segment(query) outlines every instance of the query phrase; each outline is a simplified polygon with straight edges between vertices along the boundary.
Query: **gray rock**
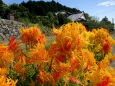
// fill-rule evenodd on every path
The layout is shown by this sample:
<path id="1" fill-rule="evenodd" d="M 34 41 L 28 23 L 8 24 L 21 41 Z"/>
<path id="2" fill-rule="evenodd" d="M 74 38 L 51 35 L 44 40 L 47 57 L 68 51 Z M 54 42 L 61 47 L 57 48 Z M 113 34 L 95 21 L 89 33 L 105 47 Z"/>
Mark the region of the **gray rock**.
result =
<path id="1" fill-rule="evenodd" d="M 23 24 L 23 23 L 11 20 L 1 19 L 0 22 L 0 36 L 4 38 L 4 40 L 8 39 L 13 35 L 15 35 L 18 39 L 19 35 L 19 32 L 20 28 Z"/>

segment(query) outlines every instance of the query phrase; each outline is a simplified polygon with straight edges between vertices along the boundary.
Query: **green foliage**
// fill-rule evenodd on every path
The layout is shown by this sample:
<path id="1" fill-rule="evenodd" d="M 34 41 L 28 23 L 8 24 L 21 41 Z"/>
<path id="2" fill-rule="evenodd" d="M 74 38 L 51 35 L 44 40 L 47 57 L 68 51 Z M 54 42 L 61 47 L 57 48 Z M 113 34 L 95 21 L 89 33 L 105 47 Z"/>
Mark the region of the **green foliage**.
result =
<path id="1" fill-rule="evenodd" d="M 0 12 L 5 14 L 1 14 L 4 15 L 4 18 L 7 18 L 7 15 L 11 13 L 12 14 L 14 15 L 15 19 L 24 23 L 27 25 L 32 24 L 40 24 L 51 28 L 53 25 L 58 26 L 59 26 L 68 22 L 67 18 L 63 15 L 56 16 L 54 13 L 62 10 L 69 12 L 74 13 L 80 12 L 81 11 L 74 8 L 71 8 L 64 6 L 57 2 L 53 1 L 49 2 L 41 1 L 34 1 L 30 0 L 27 2 L 23 2 L 19 4 L 12 4 L 6 7 L 8 7 L 7 11 L 3 10 L 6 12 L 4 13 L 5 12 Z M 60 24 L 59 22 L 60 20 Z"/>
<path id="2" fill-rule="evenodd" d="M 23 2 L 19 4 L 14 4 L 16 3 L 9 5 L 10 6 L 4 4 L 2 7 L 0 11 L 1 14 L 0 14 L 2 18 L 7 18 L 7 15 L 12 14 L 14 15 L 15 19 L 16 20 L 17 20 L 24 23 L 26 25 L 24 26 L 29 26 L 35 24 L 41 24 L 39 25 L 43 27 L 42 28 L 44 28 L 43 26 L 46 26 L 44 27 L 47 28 L 51 28 L 53 26 L 60 26 L 60 25 L 68 23 L 70 21 L 67 18 L 67 16 L 60 14 L 57 16 L 56 17 L 55 12 L 57 12 L 63 10 L 68 12 L 75 13 L 79 12 L 81 11 L 74 8 L 71 8 L 64 6 L 57 2 L 53 1 L 49 2 L 41 1 L 34 1 L 30 0 L 27 2 Z M 49 34 L 48 31 L 43 30 L 43 32 Z M 4 3 L 1 2 L 2 4 Z M 48 30 L 50 29 L 47 29 Z"/>
<path id="3" fill-rule="evenodd" d="M 9 12 L 13 13 L 16 19 L 22 18 L 29 17 L 29 10 L 22 5 L 21 4 L 17 5 L 19 4 L 13 4 L 9 6 L 9 7 L 11 11 Z"/>
<path id="4" fill-rule="evenodd" d="M 48 12 L 47 15 L 50 22 L 50 25 L 55 23 L 56 19 L 56 17 L 52 12 Z"/>
<path id="5" fill-rule="evenodd" d="M 110 31 L 112 31 L 114 28 L 114 24 L 110 22 L 106 16 L 101 20 L 100 25 L 101 23 L 101 27 L 108 29 Z"/>
<path id="6" fill-rule="evenodd" d="M 29 85 L 33 82 L 31 81 L 35 81 L 37 77 L 38 72 L 37 71 L 34 65 L 32 64 L 25 64 L 27 65 L 23 65 L 23 66 L 27 72 L 25 74 L 26 78 L 24 79 L 22 79 L 20 75 L 13 70 L 15 69 L 10 68 L 9 75 L 7 76 L 15 80 L 15 78 L 18 78 L 18 82 L 17 82 L 16 86 L 31 86 Z"/>
<path id="7" fill-rule="evenodd" d="M 100 27 L 108 29 L 110 31 L 112 31 L 114 28 L 114 24 L 109 21 L 107 17 L 103 18 L 100 22 L 98 18 L 89 16 L 86 12 L 85 15 L 87 21 L 83 22 L 83 23 L 89 31 L 90 30 L 97 28 L 102 28 Z"/>
<path id="8" fill-rule="evenodd" d="M 43 25 L 42 24 L 38 24 L 39 27 L 42 32 L 47 36 L 51 35 L 51 28 Z"/>
<path id="9" fill-rule="evenodd" d="M 29 19 L 25 17 L 26 18 L 19 18 L 18 21 L 23 22 L 25 26 L 30 26 L 32 24 Z"/>
<path id="10" fill-rule="evenodd" d="M 26 76 L 27 77 L 29 78 L 34 76 L 36 72 L 36 70 L 33 64 L 28 64 L 30 65 L 24 65 L 26 70 L 27 71 Z"/>
<path id="11" fill-rule="evenodd" d="M 29 9 L 29 12 L 35 15 L 37 15 L 46 16 L 48 12 L 56 12 L 62 10 L 63 10 L 74 13 L 75 12 L 79 12 L 81 11 L 74 8 L 71 8 L 64 6 L 57 2 L 53 1 L 49 2 L 39 1 L 28 1 L 27 3 L 23 2 L 24 3 L 20 3 L 25 7 Z"/>
<path id="12" fill-rule="evenodd" d="M 100 55 L 100 52 L 94 52 L 95 56 L 94 58 L 95 58 L 97 62 L 102 61 L 104 59 L 105 55 Z"/>
<path id="13" fill-rule="evenodd" d="M 27 2 L 23 2 L 19 4 L 14 4 L 8 5 L 4 4 L 2 0 L 0 0 L 0 17 L 3 18 L 7 18 L 7 15 L 11 14 L 10 13 L 14 15 L 15 19 L 16 20 L 17 20 L 24 23 L 26 27 L 27 26 L 32 26 L 34 24 L 38 24 L 42 26 L 44 28 L 43 26 L 45 26 L 45 28 L 51 28 L 53 26 L 59 27 L 60 25 L 65 24 L 69 22 L 71 21 L 68 18 L 67 20 L 67 15 L 60 14 L 56 15 L 55 16 L 55 12 L 62 11 L 62 10 L 72 13 L 78 13 L 82 11 L 79 10 L 74 8 L 70 8 L 60 4 L 60 3 L 53 1 L 49 2 L 41 1 L 34 1 L 30 0 Z M 112 31 L 114 27 L 114 24 L 113 24 L 109 21 L 107 17 L 103 18 L 100 22 L 98 19 L 99 18 L 89 16 L 89 14 L 85 13 L 85 16 L 87 21 L 83 22 L 80 23 L 83 23 L 89 31 L 90 30 L 91 30 L 95 28 L 99 28 L 101 27 L 106 28 L 110 31 Z M 48 33 L 49 35 L 48 31 L 44 31 L 43 29 L 44 33 Z M 46 29 L 49 30 L 51 29 Z"/>
<path id="14" fill-rule="evenodd" d="M 59 25 L 62 25 L 67 23 L 71 21 L 68 19 L 67 20 L 67 16 L 62 14 L 58 14 L 57 17 L 58 17 Z"/>
<path id="15" fill-rule="evenodd" d="M 0 16 L 3 16 L 3 10 L 4 12 L 3 6 L 3 2 L 4 1 L 0 0 Z"/>
<path id="16" fill-rule="evenodd" d="M 0 0 L 0 4 L 3 4 L 3 2 L 4 1 Z"/>

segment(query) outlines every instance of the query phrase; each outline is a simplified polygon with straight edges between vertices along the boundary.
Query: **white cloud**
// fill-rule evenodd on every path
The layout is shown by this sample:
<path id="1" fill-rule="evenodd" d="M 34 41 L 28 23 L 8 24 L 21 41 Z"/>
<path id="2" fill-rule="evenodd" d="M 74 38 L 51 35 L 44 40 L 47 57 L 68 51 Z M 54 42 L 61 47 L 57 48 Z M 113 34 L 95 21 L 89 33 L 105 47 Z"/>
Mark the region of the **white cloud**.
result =
<path id="1" fill-rule="evenodd" d="M 98 2 L 98 6 L 107 6 L 105 7 L 110 6 L 111 6 L 115 5 L 115 1 L 111 0 L 109 1 L 107 1 L 99 3 Z"/>

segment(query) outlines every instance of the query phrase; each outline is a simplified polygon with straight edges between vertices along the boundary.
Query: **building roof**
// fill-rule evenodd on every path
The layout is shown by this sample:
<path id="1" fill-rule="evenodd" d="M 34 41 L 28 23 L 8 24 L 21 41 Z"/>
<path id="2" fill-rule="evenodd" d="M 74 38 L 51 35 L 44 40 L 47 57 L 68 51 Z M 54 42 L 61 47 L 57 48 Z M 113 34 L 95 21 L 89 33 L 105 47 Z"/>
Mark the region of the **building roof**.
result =
<path id="1" fill-rule="evenodd" d="M 59 11 L 55 13 L 56 15 L 61 14 L 71 15 L 73 13 L 68 12 L 64 10 L 60 11 Z"/>
<path id="2" fill-rule="evenodd" d="M 73 14 L 69 16 L 68 15 L 68 19 L 70 19 L 72 21 L 77 21 L 86 20 L 86 19 L 83 12 L 80 13 L 74 14 Z"/>

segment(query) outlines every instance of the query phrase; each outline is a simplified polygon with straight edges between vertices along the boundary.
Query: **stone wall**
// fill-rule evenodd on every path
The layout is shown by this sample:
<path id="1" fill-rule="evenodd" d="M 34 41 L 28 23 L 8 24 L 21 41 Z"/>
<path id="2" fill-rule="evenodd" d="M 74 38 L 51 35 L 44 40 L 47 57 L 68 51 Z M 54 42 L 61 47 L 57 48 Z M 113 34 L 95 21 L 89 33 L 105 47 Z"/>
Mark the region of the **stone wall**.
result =
<path id="1" fill-rule="evenodd" d="M 20 22 L 14 21 L 12 20 L 0 19 L 0 38 L 4 40 L 8 40 L 11 36 L 15 36 L 17 39 L 19 36 L 19 30 L 22 25 L 22 23 Z"/>

